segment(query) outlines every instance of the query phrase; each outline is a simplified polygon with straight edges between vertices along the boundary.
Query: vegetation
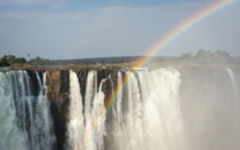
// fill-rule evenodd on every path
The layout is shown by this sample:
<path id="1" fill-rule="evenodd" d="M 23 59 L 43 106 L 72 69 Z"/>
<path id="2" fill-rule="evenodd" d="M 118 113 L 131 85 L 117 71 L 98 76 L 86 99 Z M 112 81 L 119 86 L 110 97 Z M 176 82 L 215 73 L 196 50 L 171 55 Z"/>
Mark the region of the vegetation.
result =
<path id="1" fill-rule="evenodd" d="M 71 67 L 75 66 L 76 67 L 90 67 L 88 66 L 95 67 L 125 67 L 136 66 L 134 65 L 139 64 L 135 62 L 141 61 L 141 57 L 137 56 L 125 57 L 119 57 L 97 58 L 83 59 L 61 60 L 52 60 L 44 59 L 40 57 L 37 57 L 28 61 L 27 62 L 25 58 L 17 57 L 13 56 L 15 55 L 4 55 L 0 60 L 0 67 L 3 66 L 24 66 L 22 67 L 48 66 L 52 65 L 52 66 Z M 192 54 L 191 52 L 184 53 L 184 54 L 178 57 L 174 57 L 156 56 L 153 57 L 152 61 L 145 65 L 152 66 L 161 66 L 181 64 L 202 65 L 220 65 L 218 64 L 225 65 L 232 65 L 236 64 L 239 65 L 240 63 L 240 55 L 236 57 L 234 57 L 230 56 L 227 52 L 220 50 L 218 50 L 214 52 L 210 50 L 205 50 L 201 49 L 196 52 L 196 54 Z M 148 56 L 142 56 L 142 58 L 147 57 L 148 60 Z M 29 54 L 28 57 L 30 56 Z"/>
<path id="2" fill-rule="evenodd" d="M 23 64 L 27 62 L 25 58 L 20 57 L 16 57 L 13 55 L 4 55 L 0 60 L 0 66 L 12 66 L 16 64 Z"/>
<path id="3" fill-rule="evenodd" d="M 220 50 L 214 51 L 201 49 L 197 51 L 195 55 L 193 53 L 189 52 L 184 53 L 184 54 L 179 57 L 156 57 L 153 62 L 153 63 L 157 63 L 176 64 L 189 64 L 206 65 L 220 64 L 223 65 L 230 65 L 239 64 L 240 62 L 240 56 L 234 57 L 230 56 L 227 52 Z"/>
<path id="4" fill-rule="evenodd" d="M 21 57 L 17 57 L 13 55 L 4 55 L 4 56 L 0 58 L 0 67 L 17 66 L 38 66 L 51 65 L 51 61 L 49 60 L 38 57 L 34 58 L 27 62 L 25 58 Z"/>
<path id="5" fill-rule="evenodd" d="M 27 64 L 33 66 L 46 66 L 51 65 L 51 61 L 47 59 L 39 58 L 41 57 L 37 57 L 35 58 L 30 60 Z"/>
<path id="6" fill-rule="evenodd" d="M 234 58 L 230 58 L 232 57 L 226 52 L 221 50 L 217 50 L 216 52 L 212 52 L 211 50 L 205 50 L 202 49 L 198 50 L 195 56 L 190 53 L 189 52 L 184 54 L 180 57 L 182 60 L 183 61 L 188 61 L 193 63 L 204 64 L 221 63 L 221 64 L 232 63 L 234 62 Z"/>

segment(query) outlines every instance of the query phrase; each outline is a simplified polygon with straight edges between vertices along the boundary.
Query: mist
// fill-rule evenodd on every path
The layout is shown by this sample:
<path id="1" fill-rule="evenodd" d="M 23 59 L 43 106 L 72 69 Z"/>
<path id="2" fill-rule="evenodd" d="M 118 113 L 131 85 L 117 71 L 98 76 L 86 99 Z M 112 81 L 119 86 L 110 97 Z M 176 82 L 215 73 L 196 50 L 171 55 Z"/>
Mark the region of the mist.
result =
<path id="1" fill-rule="evenodd" d="M 240 72 L 239 68 L 232 70 L 228 68 L 219 67 L 221 68 L 208 66 L 209 67 L 202 67 L 182 68 L 181 71 L 182 74 L 180 90 L 180 101 L 182 115 L 184 122 L 185 133 L 182 137 L 186 137 L 186 145 L 184 145 L 188 147 L 183 149 L 206 150 L 224 150 L 228 149 L 231 150 L 235 150 L 239 149 L 240 129 L 240 118 L 239 114 L 240 110 L 240 105 L 239 86 L 240 80 L 239 78 Z"/>

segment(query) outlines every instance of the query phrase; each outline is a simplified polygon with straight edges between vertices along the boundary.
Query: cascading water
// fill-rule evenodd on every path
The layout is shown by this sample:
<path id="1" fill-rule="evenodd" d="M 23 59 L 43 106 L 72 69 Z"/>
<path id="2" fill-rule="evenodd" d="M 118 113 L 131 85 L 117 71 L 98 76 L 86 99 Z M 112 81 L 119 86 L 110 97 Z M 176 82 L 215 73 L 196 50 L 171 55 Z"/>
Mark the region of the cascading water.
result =
<path id="1" fill-rule="evenodd" d="M 85 73 L 83 72 L 65 71 L 51 71 L 43 73 L 40 71 L 15 71 L 7 70 L 0 73 L 0 149 L 6 150 L 27 149 L 31 150 L 52 149 L 58 149 L 58 144 L 65 145 L 62 149 L 71 150 L 147 150 L 223 150 L 238 150 L 240 146 L 238 140 L 240 137 L 240 91 L 239 87 L 240 79 L 239 77 L 240 73 L 239 69 L 221 68 L 182 67 L 178 70 L 173 68 L 150 69 L 144 68 L 134 68 L 127 70 L 113 70 L 107 73 L 95 70 L 89 70 Z M 55 136 L 56 132 L 62 132 L 66 139 L 56 140 Z M 62 127 L 57 130 L 59 125 L 58 120 L 63 121 L 62 116 L 66 117 L 65 123 L 66 128 Z M 64 141 L 63 143 L 57 143 L 60 141 Z"/>
<path id="2" fill-rule="evenodd" d="M 0 72 L 1 82 L 0 88 L 1 100 L 1 106 L 7 111 L 5 116 L 1 114 L 1 117 L 5 117 L 1 121 L 0 129 L 4 129 L 8 134 L 15 134 L 15 136 L 8 137 L 14 139 L 3 138 L 0 143 L 1 149 L 32 149 L 36 150 L 45 149 L 52 149 L 55 138 L 52 132 L 52 123 L 49 111 L 49 103 L 46 96 L 46 90 L 44 90 L 45 84 L 40 80 L 39 73 L 35 72 L 36 77 L 38 81 L 38 87 L 34 87 L 35 89 L 39 89 L 38 93 L 36 97 L 32 95 L 32 91 L 30 87 L 32 86 L 31 81 L 26 71 L 10 71 L 6 72 Z M 10 129 L 5 130 L 5 129 L 8 125 Z M 9 144 L 8 142 L 14 142 Z"/>
<path id="3" fill-rule="evenodd" d="M 83 110 L 82 97 L 80 93 L 80 84 L 76 73 L 70 70 L 70 102 L 69 113 L 68 136 L 69 137 L 68 144 L 70 149 L 77 150 L 81 149 L 86 150 L 103 150 L 104 118 L 101 114 L 104 114 L 104 109 L 105 111 L 104 104 L 103 100 L 105 95 L 100 91 L 96 93 L 96 72 L 91 70 L 88 74 L 86 91 L 85 100 L 85 115 L 83 115 Z M 84 119 L 86 123 L 84 125 Z"/>
<path id="4" fill-rule="evenodd" d="M 106 127 L 107 133 L 107 137 L 110 136 L 107 140 L 107 145 L 106 149 L 116 149 L 143 150 L 148 149 L 155 150 L 160 148 L 164 150 L 174 150 L 184 145 L 184 137 L 181 136 L 183 132 L 183 122 L 180 109 L 179 99 L 180 74 L 176 69 L 167 68 L 169 69 L 145 70 L 135 70 L 135 74 L 130 71 L 118 72 L 118 85 L 121 89 L 116 97 L 116 101 L 112 107 L 112 119 L 108 120 L 107 124 L 111 124 Z M 122 90 L 121 85 L 125 87 Z"/>
<path id="5" fill-rule="evenodd" d="M 238 85 L 237 81 L 232 70 L 228 68 L 226 68 L 226 70 L 229 75 L 233 89 L 234 94 L 236 102 L 236 105 L 239 105 L 239 103 L 238 99 L 240 98 L 239 91 L 240 91 Z"/>
<path id="6" fill-rule="evenodd" d="M 18 128 L 17 123 L 16 108 L 14 102 L 13 91 L 14 93 L 13 84 L 11 78 L 14 73 L 13 72 L 10 72 L 6 73 L 0 73 L 0 84 L 1 82 L 0 89 L 0 133 L 1 137 L 0 144 L 0 149 L 6 150 L 9 149 L 25 149 L 26 145 L 24 143 L 24 137 L 22 137 L 22 133 L 21 132 Z"/>
<path id="7" fill-rule="evenodd" d="M 77 75 L 72 71 L 70 71 L 70 99 L 69 116 L 68 133 L 69 139 L 68 143 L 70 148 L 74 150 L 75 150 L 84 148 L 83 141 L 84 127 L 83 120 L 83 116 L 82 112 L 83 108 L 82 103 L 82 97 L 80 93 L 80 87 Z"/>

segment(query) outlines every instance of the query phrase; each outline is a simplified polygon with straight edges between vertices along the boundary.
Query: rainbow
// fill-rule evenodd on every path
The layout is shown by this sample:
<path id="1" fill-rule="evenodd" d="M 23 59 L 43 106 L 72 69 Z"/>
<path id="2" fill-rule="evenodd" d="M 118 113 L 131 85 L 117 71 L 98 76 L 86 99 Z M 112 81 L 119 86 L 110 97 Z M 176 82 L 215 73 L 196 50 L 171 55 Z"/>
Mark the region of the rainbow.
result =
<path id="1" fill-rule="evenodd" d="M 139 67 L 140 67 L 147 63 L 157 52 L 161 50 L 167 45 L 177 38 L 177 37 L 185 32 L 198 23 L 202 21 L 206 18 L 215 13 L 239 0 L 218 0 L 213 3 L 205 8 L 196 13 L 179 24 L 172 30 L 161 39 L 158 41 L 151 47 L 147 50 L 144 56 L 146 56 L 147 57 L 142 57 L 138 59 L 134 65 L 134 66 Z M 94 124 L 93 128 L 95 131 L 97 127 L 102 118 L 104 117 L 116 100 L 119 92 L 120 93 L 125 88 L 128 83 L 128 77 L 124 78 L 123 77 L 122 85 L 115 87 L 113 93 L 108 97 L 106 97 L 105 106 L 106 110 L 107 111 L 103 110 L 96 116 L 96 120 L 94 120 Z M 135 71 L 132 72 L 135 73 Z"/>
<path id="2" fill-rule="evenodd" d="M 161 50 L 167 45 L 175 39 L 180 35 L 184 33 L 184 32 L 192 27 L 209 16 L 217 12 L 226 7 L 234 2 L 238 1 L 236 0 L 219 0 L 214 3 L 198 12 L 184 21 L 178 25 L 162 39 L 161 39 L 145 53 L 144 57 L 139 58 L 133 66 L 140 67 L 147 63 L 151 58 L 153 56 L 159 51 Z M 123 78 L 123 83 L 121 87 L 117 87 L 114 89 L 114 93 L 116 94 L 112 94 L 107 100 L 105 106 L 107 110 L 111 108 L 112 104 L 113 104 L 117 97 L 117 94 L 122 91 L 122 90 L 126 85 L 128 83 L 128 79 L 126 77 L 124 80 Z"/>
<path id="3" fill-rule="evenodd" d="M 213 3 L 205 8 L 204 8 L 190 17 L 185 20 L 179 24 L 172 30 L 161 39 L 158 41 L 151 47 L 147 50 L 144 56 L 147 56 L 139 59 L 134 65 L 135 66 L 142 66 L 148 62 L 157 52 L 161 50 L 170 43 L 175 40 L 178 36 L 182 34 L 198 23 L 202 21 L 213 14 L 219 11 L 233 3 L 237 1 L 238 0 L 218 0 L 214 3 Z"/>

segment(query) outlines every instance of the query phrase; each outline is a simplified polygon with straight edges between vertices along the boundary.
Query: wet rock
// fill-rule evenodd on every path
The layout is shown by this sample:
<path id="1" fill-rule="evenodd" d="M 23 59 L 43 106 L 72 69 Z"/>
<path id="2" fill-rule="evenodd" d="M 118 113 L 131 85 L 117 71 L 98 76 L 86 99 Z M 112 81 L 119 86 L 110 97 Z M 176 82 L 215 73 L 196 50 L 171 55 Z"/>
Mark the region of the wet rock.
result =
<path id="1" fill-rule="evenodd" d="M 61 70 L 58 70 L 54 71 L 48 71 L 46 77 L 46 82 L 48 89 L 48 96 L 51 102 L 51 107 L 50 105 L 51 112 L 53 119 L 54 126 L 56 138 L 56 149 L 61 150 L 63 150 L 66 138 L 65 134 L 66 134 L 67 123 L 68 119 L 68 109 L 70 101 L 69 98 L 69 71 Z"/>

